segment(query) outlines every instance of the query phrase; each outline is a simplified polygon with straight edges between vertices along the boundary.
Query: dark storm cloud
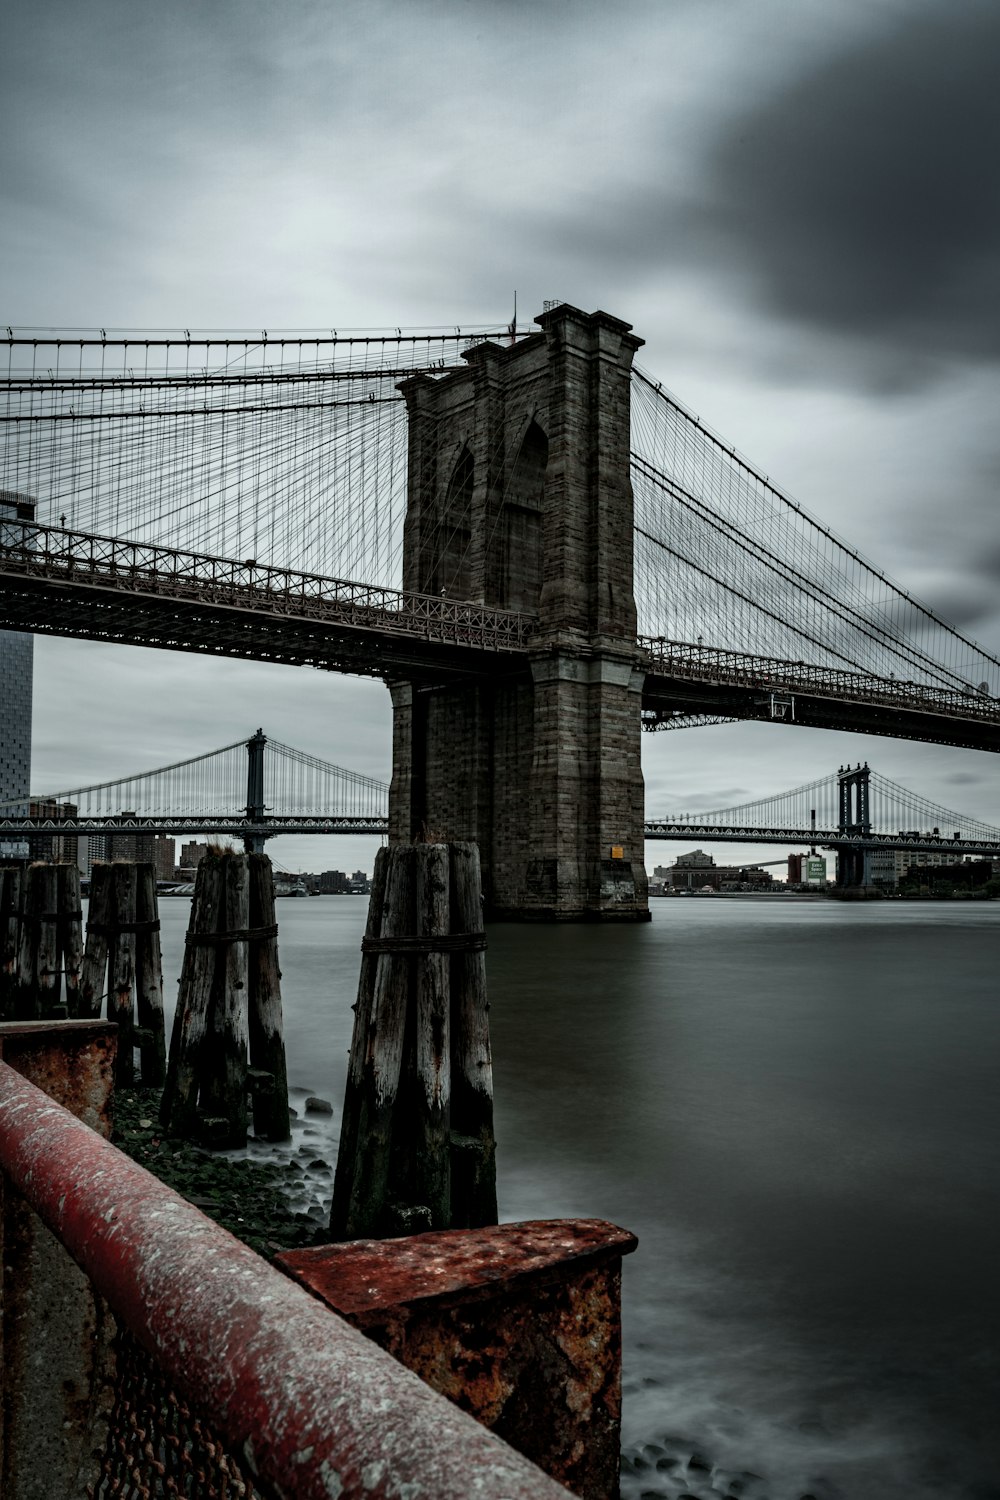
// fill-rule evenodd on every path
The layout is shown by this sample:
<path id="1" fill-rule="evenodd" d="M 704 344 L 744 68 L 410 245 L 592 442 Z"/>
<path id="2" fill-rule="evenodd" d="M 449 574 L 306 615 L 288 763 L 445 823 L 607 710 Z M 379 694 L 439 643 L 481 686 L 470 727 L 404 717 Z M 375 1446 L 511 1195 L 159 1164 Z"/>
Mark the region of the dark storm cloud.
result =
<path id="1" fill-rule="evenodd" d="M 932 7 L 902 8 L 893 27 L 857 43 L 780 88 L 733 126 L 711 158 L 717 228 L 728 236 L 731 261 L 751 270 L 768 305 L 791 320 L 909 347 L 927 346 L 945 356 L 996 355 L 1000 348 L 1000 8 L 993 3 L 947 0 Z"/>

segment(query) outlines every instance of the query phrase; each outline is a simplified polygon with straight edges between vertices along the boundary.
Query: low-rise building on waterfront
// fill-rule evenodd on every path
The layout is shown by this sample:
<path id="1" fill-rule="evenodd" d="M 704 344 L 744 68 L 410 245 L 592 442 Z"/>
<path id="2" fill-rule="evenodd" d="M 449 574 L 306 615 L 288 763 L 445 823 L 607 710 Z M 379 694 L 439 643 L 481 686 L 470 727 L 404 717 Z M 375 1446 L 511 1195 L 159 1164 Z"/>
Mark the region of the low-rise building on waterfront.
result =
<path id="1" fill-rule="evenodd" d="M 670 867 L 655 867 L 654 876 L 663 881 L 664 892 L 710 890 L 748 890 L 768 888 L 774 883 L 771 873 L 756 865 L 719 866 L 711 856 L 699 849 L 679 856 Z"/>

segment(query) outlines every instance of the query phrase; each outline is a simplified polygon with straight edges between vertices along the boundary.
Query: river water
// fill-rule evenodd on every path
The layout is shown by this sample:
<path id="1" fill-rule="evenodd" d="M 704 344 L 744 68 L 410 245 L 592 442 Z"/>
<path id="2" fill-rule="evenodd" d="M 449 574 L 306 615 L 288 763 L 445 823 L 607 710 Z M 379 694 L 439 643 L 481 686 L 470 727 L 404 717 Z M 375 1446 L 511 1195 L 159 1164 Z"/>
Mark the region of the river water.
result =
<path id="1" fill-rule="evenodd" d="M 1000 1495 L 1000 1205 L 1000 905 L 993 903 L 838 903 L 818 899 L 717 897 L 657 900 L 651 924 L 624 929 L 499 926 L 490 929 L 488 957 L 501 1219 L 598 1215 L 635 1231 L 640 1247 L 624 1264 L 623 1494 L 787 1500 L 989 1500 Z M 289 1078 L 299 1114 L 288 1155 L 299 1175 L 301 1205 L 321 1219 L 330 1194 L 366 903 L 357 897 L 278 902 Z M 167 997 L 174 993 L 189 902 L 161 902 Z M 320 1094 L 335 1106 L 330 1118 L 303 1111 L 306 1093 Z"/>

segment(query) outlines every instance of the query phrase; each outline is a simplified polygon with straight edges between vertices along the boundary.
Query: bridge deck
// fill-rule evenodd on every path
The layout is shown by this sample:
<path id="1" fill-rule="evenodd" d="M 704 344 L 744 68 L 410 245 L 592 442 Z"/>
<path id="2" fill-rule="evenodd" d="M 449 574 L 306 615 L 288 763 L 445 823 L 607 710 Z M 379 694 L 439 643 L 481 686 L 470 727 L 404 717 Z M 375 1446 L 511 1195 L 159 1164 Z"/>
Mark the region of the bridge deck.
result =
<path id="1" fill-rule="evenodd" d="M 19 521 L 0 521 L 0 628 L 283 663 L 372 676 L 438 679 L 524 672 L 532 645 L 532 617 L 467 601 L 391 590 L 261 564 L 253 559 L 237 561 Z M 642 706 L 654 720 L 692 714 L 785 722 L 1000 752 L 1000 700 L 960 689 L 907 682 L 644 636 L 638 640 L 637 664 L 646 671 Z"/>
<path id="2" fill-rule="evenodd" d="M 647 673 L 643 693 L 643 708 L 667 720 L 673 714 L 705 714 L 724 718 L 769 720 L 897 738 L 905 738 L 1000 752 L 1000 700 L 947 687 L 902 682 L 856 673 L 682 643 L 640 638 Z"/>
<path id="3" fill-rule="evenodd" d="M 496 669 L 497 658 L 523 650 L 530 622 L 520 614 L 466 602 L 370 586 L 262 564 L 252 559 L 237 561 L 22 522 L 0 523 L 0 628 L 301 665 L 365 675 L 468 675 Z"/>

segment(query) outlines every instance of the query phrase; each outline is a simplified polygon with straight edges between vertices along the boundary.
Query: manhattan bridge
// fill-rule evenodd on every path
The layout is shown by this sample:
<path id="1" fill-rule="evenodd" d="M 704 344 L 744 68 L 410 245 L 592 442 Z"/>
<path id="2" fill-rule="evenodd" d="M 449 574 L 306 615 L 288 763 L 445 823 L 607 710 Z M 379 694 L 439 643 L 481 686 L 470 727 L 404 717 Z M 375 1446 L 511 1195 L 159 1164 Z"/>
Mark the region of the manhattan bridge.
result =
<path id="1" fill-rule="evenodd" d="M 380 676 L 393 695 L 393 778 L 384 817 L 391 837 L 477 838 L 490 909 L 502 915 L 633 920 L 647 911 L 641 841 L 694 822 L 646 810 L 639 759 L 639 734 L 736 719 L 761 719 L 995 751 L 1000 749 L 1000 663 L 799 506 L 634 363 L 642 341 L 618 318 L 548 305 L 534 327 L 239 337 L 6 332 L 0 522 L 0 627 Z M 939 828 L 985 849 L 997 845 L 996 830 L 961 831 L 954 814 L 935 808 Z M 723 828 L 722 815 L 702 817 L 698 829 Z M 854 826 L 841 812 L 828 834 Z"/>

